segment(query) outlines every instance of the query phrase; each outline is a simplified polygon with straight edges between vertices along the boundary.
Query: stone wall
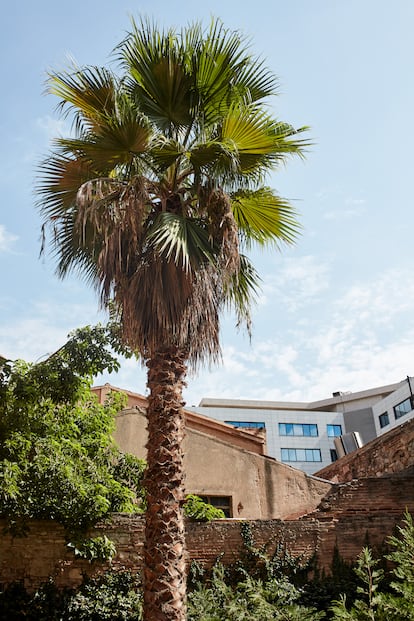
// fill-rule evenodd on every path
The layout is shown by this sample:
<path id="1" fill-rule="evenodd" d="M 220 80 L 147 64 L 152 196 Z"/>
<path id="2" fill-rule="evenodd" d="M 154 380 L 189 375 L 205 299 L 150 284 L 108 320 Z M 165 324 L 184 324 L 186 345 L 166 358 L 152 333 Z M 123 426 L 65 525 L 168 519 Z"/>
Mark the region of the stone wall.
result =
<path id="1" fill-rule="evenodd" d="M 361 448 L 343 457 L 316 473 L 314 475 L 334 482 L 343 482 L 366 477 L 379 477 L 391 473 L 398 472 L 414 467 L 414 418 L 376 438 Z"/>
<path id="2" fill-rule="evenodd" d="M 335 545 L 343 558 L 349 561 L 354 560 L 366 543 L 379 548 L 401 520 L 406 508 L 414 514 L 414 476 L 401 476 L 353 482 L 338 486 L 316 511 L 299 519 L 289 520 L 249 520 L 256 546 L 266 544 L 270 553 L 282 542 L 291 555 L 309 557 L 316 553 L 320 567 L 329 573 Z M 28 538 L 13 538 L 9 535 L 3 535 L 0 541 L 0 582 L 23 581 L 26 588 L 33 589 L 51 576 L 58 586 L 77 586 L 82 580 L 82 575 L 104 571 L 110 566 L 100 563 L 91 563 L 76 558 L 65 542 L 64 529 L 51 522 L 31 522 Z M 190 559 L 209 564 L 213 563 L 220 555 L 226 563 L 234 561 L 242 545 L 241 530 L 242 520 L 219 520 L 209 524 L 187 522 L 187 545 Z M 124 568 L 136 571 L 141 568 L 144 524 L 142 518 L 122 515 L 115 515 L 110 523 L 101 524 L 90 535 L 105 534 L 113 540 L 117 549 L 117 554 L 112 563 L 112 568 L 116 570 Z M 5 527 L 0 521 L 0 531 Z"/>

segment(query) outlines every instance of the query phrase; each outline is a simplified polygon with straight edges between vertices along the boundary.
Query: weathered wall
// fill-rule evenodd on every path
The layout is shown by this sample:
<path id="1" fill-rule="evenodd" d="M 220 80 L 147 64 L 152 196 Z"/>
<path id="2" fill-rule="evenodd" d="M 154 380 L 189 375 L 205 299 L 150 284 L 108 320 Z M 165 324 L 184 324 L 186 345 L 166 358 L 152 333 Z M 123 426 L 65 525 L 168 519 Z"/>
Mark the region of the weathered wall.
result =
<path id="1" fill-rule="evenodd" d="M 277 460 L 252 452 L 234 444 L 187 426 L 186 435 L 183 446 L 187 493 L 193 493 L 201 495 L 228 496 L 231 500 L 233 517 L 248 519 L 276 519 L 292 515 L 299 516 L 314 510 L 331 489 L 331 483 L 310 476 Z M 145 459 L 145 446 L 147 438 L 146 423 L 143 413 L 137 410 L 124 410 L 117 418 L 117 426 L 115 438 L 121 450 L 132 453 Z"/>
<path id="2" fill-rule="evenodd" d="M 331 516 L 325 518 L 288 521 L 274 520 L 250 522 L 256 546 L 267 545 L 269 552 L 273 551 L 278 543 L 282 542 L 293 556 L 301 555 L 309 557 L 316 553 L 321 567 L 329 572 L 333 556 L 334 546 L 338 546 L 340 554 L 347 560 L 354 560 L 368 540 L 371 545 L 379 547 L 387 536 L 392 534 L 396 521 L 395 516 L 374 515 L 369 518 L 358 516 L 348 516 L 339 521 Z M 66 546 L 63 532 L 54 523 L 32 523 L 29 537 L 13 539 L 9 536 L 3 536 L 0 546 L 0 583 L 8 583 L 21 580 L 27 589 L 32 590 L 51 577 L 59 587 L 74 587 L 81 583 L 83 574 L 92 574 L 106 570 L 109 566 L 103 563 L 91 564 L 87 561 L 76 559 Z M 235 561 L 242 544 L 240 528 L 242 521 L 233 519 L 214 522 L 209 524 L 187 523 L 187 542 L 189 557 L 200 562 L 211 564 L 221 555 L 225 563 Z M 136 571 L 141 569 L 142 554 L 143 520 L 132 519 L 125 516 L 115 516 L 112 524 L 96 530 L 93 534 L 106 533 L 115 543 L 118 551 L 111 567 L 116 570 L 125 569 Z"/>
<path id="3" fill-rule="evenodd" d="M 366 477 L 379 477 L 388 473 L 399 472 L 414 467 L 414 418 L 383 435 L 373 440 L 361 448 L 345 456 L 323 469 L 317 472 L 316 476 L 335 482 L 343 482 Z"/>
<path id="4" fill-rule="evenodd" d="M 281 541 L 292 554 L 310 556 L 316 553 L 321 568 L 329 571 L 335 545 L 344 559 L 353 561 L 367 542 L 374 547 L 379 547 L 392 532 L 407 508 L 414 515 L 414 475 L 404 474 L 351 482 L 336 487 L 315 512 L 296 520 L 249 520 L 257 546 L 267 543 L 270 551 Z M 52 576 L 59 586 L 75 586 L 81 582 L 82 573 L 92 573 L 104 570 L 107 566 L 103 564 L 90 565 L 87 561 L 78 560 L 66 546 L 63 529 L 50 522 L 32 522 L 28 538 L 14 538 L 4 534 L 0 541 L 0 583 L 22 580 L 27 588 L 32 589 Z M 209 524 L 187 523 L 187 545 L 190 559 L 211 563 L 222 554 L 226 562 L 234 561 L 241 546 L 240 526 L 242 521 L 233 519 L 214 522 Z M 127 568 L 138 571 L 141 567 L 143 532 L 143 518 L 115 515 L 111 523 L 100 525 L 91 535 L 106 533 L 116 544 L 117 554 L 113 562 L 113 569 Z M 0 520 L 0 533 L 5 526 Z"/>

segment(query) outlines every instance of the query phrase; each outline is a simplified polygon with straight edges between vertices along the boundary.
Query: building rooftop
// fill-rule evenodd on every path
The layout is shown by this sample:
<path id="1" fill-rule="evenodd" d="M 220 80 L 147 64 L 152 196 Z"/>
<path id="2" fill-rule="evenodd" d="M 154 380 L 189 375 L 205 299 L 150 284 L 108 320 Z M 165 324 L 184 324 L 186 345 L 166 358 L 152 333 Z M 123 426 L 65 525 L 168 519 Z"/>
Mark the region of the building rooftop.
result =
<path id="1" fill-rule="evenodd" d="M 203 398 L 200 402 L 199 407 L 220 408 L 228 408 L 264 410 L 291 410 L 295 411 L 324 410 L 336 410 L 336 406 L 340 404 L 351 404 L 358 401 L 378 397 L 378 400 L 391 393 L 401 386 L 402 382 L 395 383 L 381 386 L 356 392 L 348 392 L 336 391 L 331 397 L 320 400 L 309 402 L 274 401 L 254 400 L 233 399 Z"/>

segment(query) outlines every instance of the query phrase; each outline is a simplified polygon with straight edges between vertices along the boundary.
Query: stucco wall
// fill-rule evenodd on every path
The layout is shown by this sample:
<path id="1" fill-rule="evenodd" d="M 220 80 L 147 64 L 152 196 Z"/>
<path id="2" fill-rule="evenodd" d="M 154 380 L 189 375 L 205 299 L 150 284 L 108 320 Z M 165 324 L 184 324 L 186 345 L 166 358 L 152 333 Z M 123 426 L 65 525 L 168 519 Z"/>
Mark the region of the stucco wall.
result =
<path id="1" fill-rule="evenodd" d="M 284 518 L 291 515 L 300 515 L 312 511 L 332 488 L 330 483 L 307 475 L 300 471 L 270 458 L 248 451 L 196 430 L 187 428 L 184 444 L 184 464 L 186 475 L 186 493 L 231 497 L 233 517 L 248 519 L 265 519 Z M 146 427 L 145 415 L 138 410 L 126 410 L 118 416 L 115 438 L 121 449 L 145 459 Z"/>

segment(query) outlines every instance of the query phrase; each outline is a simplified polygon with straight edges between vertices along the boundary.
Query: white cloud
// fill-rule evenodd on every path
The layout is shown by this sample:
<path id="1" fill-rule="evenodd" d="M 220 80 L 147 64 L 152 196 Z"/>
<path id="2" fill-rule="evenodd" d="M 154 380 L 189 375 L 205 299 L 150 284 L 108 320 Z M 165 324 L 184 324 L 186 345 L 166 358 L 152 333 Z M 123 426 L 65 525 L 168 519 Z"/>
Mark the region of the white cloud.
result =
<path id="1" fill-rule="evenodd" d="M 84 325 L 97 323 L 100 319 L 95 307 L 93 308 L 86 303 L 77 302 L 64 304 L 52 301 L 34 302 L 28 301 L 24 309 L 15 309 L 15 317 L 7 322 L 3 322 L 0 328 L 0 353 L 11 359 L 21 358 L 30 361 L 35 361 L 48 355 L 63 345 L 69 332 Z"/>
<path id="2" fill-rule="evenodd" d="M 199 402 L 202 397 L 302 401 L 318 400 L 329 397 L 334 391 L 343 390 L 356 391 L 402 380 L 407 374 L 414 375 L 414 283 L 411 285 L 409 270 L 389 270 L 370 282 L 360 282 L 339 294 L 335 291 L 330 299 L 323 298 L 324 313 L 308 317 L 306 322 L 298 323 L 287 332 L 276 332 L 276 336 L 253 340 L 251 349 L 231 347 L 225 349 L 222 367 L 203 373 L 189 384 L 188 392 L 191 403 Z"/>
<path id="3" fill-rule="evenodd" d="M 352 197 L 348 196 L 344 197 L 343 191 L 338 187 L 331 190 L 326 189 L 321 191 L 316 195 L 319 201 L 326 204 L 329 201 L 330 208 L 323 213 L 323 217 L 325 220 L 338 221 L 346 220 L 352 218 L 361 216 L 365 211 L 366 199 L 358 197 Z"/>
<path id="4" fill-rule="evenodd" d="M 313 301 L 317 300 L 320 294 L 328 288 L 329 284 L 330 269 L 328 264 L 320 262 L 313 256 L 304 256 L 295 258 L 284 258 L 276 265 L 274 274 L 265 274 L 263 281 L 263 298 L 261 302 L 261 306 L 270 299 L 275 300 L 286 306 L 290 312 L 296 311 Z"/>
<path id="5" fill-rule="evenodd" d="M 365 199 L 357 198 L 346 198 L 344 202 L 345 202 L 346 205 L 358 206 L 362 206 L 366 204 L 366 200 Z"/>
<path id="6" fill-rule="evenodd" d="M 13 244 L 18 238 L 17 236 L 11 233 L 6 230 L 5 226 L 0 224 L 0 252 L 7 252 L 11 251 Z"/>

